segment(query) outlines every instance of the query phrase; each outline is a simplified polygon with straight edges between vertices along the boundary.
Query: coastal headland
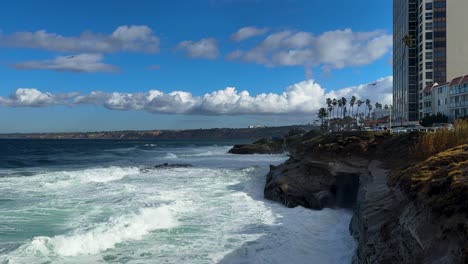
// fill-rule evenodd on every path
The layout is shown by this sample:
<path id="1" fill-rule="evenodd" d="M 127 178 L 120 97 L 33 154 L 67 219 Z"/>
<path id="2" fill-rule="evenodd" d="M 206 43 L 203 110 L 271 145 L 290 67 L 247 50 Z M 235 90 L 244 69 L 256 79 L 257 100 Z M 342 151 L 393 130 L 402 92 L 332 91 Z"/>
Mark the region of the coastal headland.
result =
<path id="1" fill-rule="evenodd" d="M 140 130 L 110 131 L 86 132 L 73 132 L 51 133 L 22 133 L 0 134 L 0 138 L 41 139 L 142 139 L 167 139 L 186 140 L 223 139 L 245 139 L 254 140 L 265 137 L 269 138 L 274 137 L 279 137 L 286 134 L 290 131 L 296 129 L 303 129 L 305 130 L 318 129 L 318 127 L 311 125 L 295 125 L 293 126 L 263 127 L 243 128 L 223 128 L 201 129 L 173 130 Z"/>
<path id="2" fill-rule="evenodd" d="M 289 159 L 279 166 L 271 166 L 266 178 L 264 193 L 265 198 L 279 202 L 288 207 L 302 206 L 308 208 L 319 210 L 323 208 L 349 208 L 353 210 L 353 216 L 349 228 L 358 245 L 352 263 L 468 263 L 468 147 L 466 133 L 466 123 L 462 123 L 454 132 L 441 131 L 436 134 L 428 134 L 416 132 L 401 134 L 366 132 L 350 132 L 317 134 L 317 130 L 305 133 L 294 141 L 293 147 L 284 144 L 283 150 L 289 151 Z M 265 142 L 259 141 L 248 148 L 258 145 L 264 149 Z M 431 145 L 443 146 L 438 149 Z"/>

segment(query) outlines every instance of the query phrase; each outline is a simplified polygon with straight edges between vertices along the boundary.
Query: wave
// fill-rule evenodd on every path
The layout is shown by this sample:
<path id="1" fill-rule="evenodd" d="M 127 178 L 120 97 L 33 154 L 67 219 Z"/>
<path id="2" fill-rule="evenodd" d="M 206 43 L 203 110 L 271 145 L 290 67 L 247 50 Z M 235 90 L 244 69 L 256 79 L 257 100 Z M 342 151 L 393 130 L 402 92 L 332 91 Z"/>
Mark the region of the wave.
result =
<path id="1" fill-rule="evenodd" d="M 177 159 L 178 157 L 176 154 L 172 153 L 169 152 L 169 154 L 168 152 L 164 158 L 167 159 Z"/>
<path id="2" fill-rule="evenodd" d="M 44 236 L 36 237 L 29 243 L 21 247 L 19 250 L 21 254 L 32 255 L 39 253 L 45 256 L 71 256 L 96 254 L 102 251 L 113 248 L 118 244 L 127 241 L 141 240 L 144 236 L 157 229 L 168 229 L 177 226 L 177 222 L 168 206 L 162 206 L 157 208 L 141 208 L 139 212 L 110 219 L 108 222 L 99 224 L 89 231 L 84 231 L 80 230 L 70 235 L 60 235 L 53 237 L 48 237 Z"/>
<path id="3" fill-rule="evenodd" d="M 99 182 L 103 183 L 118 180 L 130 175 L 139 173 L 139 169 L 136 167 L 121 167 L 111 166 L 113 167 L 101 168 L 97 168 L 87 169 L 80 171 L 65 171 L 64 174 L 69 177 L 73 179 L 78 179 L 81 183 L 95 182 Z"/>

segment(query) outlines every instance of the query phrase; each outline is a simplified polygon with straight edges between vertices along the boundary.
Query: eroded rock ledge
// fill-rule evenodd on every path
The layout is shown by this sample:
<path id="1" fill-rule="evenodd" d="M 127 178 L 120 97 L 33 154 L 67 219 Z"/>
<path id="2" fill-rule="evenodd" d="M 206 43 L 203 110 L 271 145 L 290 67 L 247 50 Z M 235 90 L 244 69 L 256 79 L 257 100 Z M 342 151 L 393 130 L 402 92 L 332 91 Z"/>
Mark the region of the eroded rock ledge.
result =
<path id="1" fill-rule="evenodd" d="M 265 198 L 283 203 L 286 207 L 292 207 L 301 206 L 313 209 L 321 209 L 325 207 L 340 207 L 351 208 L 355 205 L 359 184 L 359 179 L 361 174 L 365 173 L 365 161 L 361 160 L 356 160 L 354 166 L 352 166 L 335 161 L 315 160 L 306 158 L 298 160 L 291 158 L 286 162 L 278 166 L 271 166 L 266 181 L 266 185 L 264 191 Z"/>
<path id="2" fill-rule="evenodd" d="M 468 145 L 458 147 L 424 161 L 419 161 L 391 176 L 389 186 L 389 169 L 389 164 L 383 164 L 377 160 L 394 159 L 392 165 L 407 157 L 409 142 L 413 142 L 416 135 L 406 135 L 400 136 L 363 134 L 347 135 L 335 135 L 304 139 L 298 148 L 291 151 L 290 158 L 280 166 L 272 166 L 267 176 L 264 192 L 266 198 L 279 202 L 289 207 L 301 206 L 313 209 L 321 209 L 325 207 L 339 207 L 352 208 L 354 213 L 350 226 L 350 231 L 357 241 L 357 248 L 352 263 L 455 263 L 468 263 Z"/>

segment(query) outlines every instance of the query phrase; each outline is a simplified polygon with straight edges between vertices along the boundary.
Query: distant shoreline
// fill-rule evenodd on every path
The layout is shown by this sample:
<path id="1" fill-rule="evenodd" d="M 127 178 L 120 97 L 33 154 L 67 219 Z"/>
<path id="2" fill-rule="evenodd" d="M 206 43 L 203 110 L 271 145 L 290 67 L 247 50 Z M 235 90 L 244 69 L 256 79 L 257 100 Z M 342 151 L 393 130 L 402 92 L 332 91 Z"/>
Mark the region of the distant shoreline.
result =
<path id="1" fill-rule="evenodd" d="M 254 128 L 222 128 L 200 129 L 174 130 L 145 130 L 141 131 L 135 130 L 111 131 L 90 132 L 34 133 L 10 133 L 0 134 L 0 139 L 131 139 L 135 140 L 150 139 L 194 140 L 208 140 L 231 139 L 257 139 L 269 137 L 283 136 L 292 129 L 297 128 L 303 128 L 307 130 L 318 129 L 318 126 L 308 125 L 294 125 L 292 126 L 264 127 Z"/>

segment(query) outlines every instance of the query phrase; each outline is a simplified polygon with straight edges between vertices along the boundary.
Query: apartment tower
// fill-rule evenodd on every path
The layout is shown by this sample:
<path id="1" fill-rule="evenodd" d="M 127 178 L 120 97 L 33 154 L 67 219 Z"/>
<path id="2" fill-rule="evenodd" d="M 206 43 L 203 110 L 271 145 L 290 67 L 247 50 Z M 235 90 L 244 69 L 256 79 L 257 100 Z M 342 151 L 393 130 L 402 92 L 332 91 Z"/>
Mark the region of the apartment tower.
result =
<path id="1" fill-rule="evenodd" d="M 468 0 L 393 0 L 393 32 L 394 36 L 393 57 L 393 74 L 394 78 L 393 95 L 394 116 L 396 120 L 407 121 L 416 121 L 428 114 L 423 110 L 431 107 L 425 104 L 424 97 L 424 89 L 436 83 L 442 84 L 458 76 L 462 76 L 468 73 L 468 26 L 468 17 L 465 13 L 468 9 Z"/>

